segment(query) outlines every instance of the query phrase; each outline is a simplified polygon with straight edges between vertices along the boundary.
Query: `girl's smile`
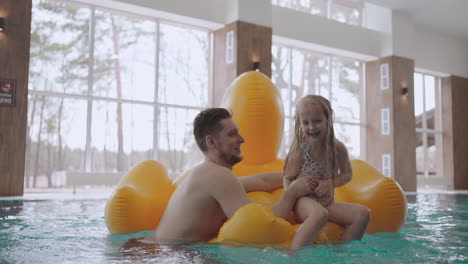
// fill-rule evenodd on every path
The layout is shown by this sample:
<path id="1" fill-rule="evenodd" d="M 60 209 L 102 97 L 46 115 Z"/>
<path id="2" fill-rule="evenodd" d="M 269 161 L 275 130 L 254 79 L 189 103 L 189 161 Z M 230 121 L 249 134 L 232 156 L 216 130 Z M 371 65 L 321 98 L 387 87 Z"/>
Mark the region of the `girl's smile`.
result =
<path id="1" fill-rule="evenodd" d="M 312 141 L 310 142 L 320 140 L 326 135 L 327 127 L 327 122 L 326 118 L 322 112 L 321 108 L 315 104 L 305 109 L 300 114 L 300 127 L 303 134 L 307 141 Z"/>

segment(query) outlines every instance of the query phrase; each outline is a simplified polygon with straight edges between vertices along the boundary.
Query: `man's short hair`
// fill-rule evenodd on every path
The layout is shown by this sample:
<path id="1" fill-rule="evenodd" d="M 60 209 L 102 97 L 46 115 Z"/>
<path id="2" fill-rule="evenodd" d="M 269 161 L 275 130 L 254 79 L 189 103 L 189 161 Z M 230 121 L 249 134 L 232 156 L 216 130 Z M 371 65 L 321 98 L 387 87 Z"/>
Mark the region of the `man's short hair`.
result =
<path id="1" fill-rule="evenodd" d="M 219 121 L 229 118 L 233 118 L 231 112 L 224 108 L 208 108 L 199 113 L 194 120 L 193 125 L 194 136 L 198 146 L 202 152 L 206 152 L 208 148 L 207 147 L 205 138 L 209 135 L 216 136 L 223 128 Z"/>

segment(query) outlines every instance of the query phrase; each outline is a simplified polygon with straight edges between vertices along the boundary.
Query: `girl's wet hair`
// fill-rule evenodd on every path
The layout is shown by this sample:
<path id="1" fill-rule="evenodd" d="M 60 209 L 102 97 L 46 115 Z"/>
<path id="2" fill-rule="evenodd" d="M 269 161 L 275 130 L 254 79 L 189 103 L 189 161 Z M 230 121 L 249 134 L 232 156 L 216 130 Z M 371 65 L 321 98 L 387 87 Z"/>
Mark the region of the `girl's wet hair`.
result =
<path id="1" fill-rule="evenodd" d="M 324 161 L 328 173 L 331 173 L 331 177 L 334 178 L 336 171 L 335 139 L 334 129 L 333 125 L 334 119 L 334 112 L 329 101 L 325 98 L 318 95 L 307 95 L 300 99 L 296 106 L 296 109 L 294 117 L 294 135 L 293 140 L 285 161 L 285 168 L 293 155 L 293 153 L 300 151 L 300 144 L 304 143 L 305 137 L 300 128 L 301 121 L 300 118 L 300 113 L 314 106 L 318 106 L 321 110 L 326 119 L 327 125 L 327 133 L 325 137 L 324 148 L 325 146 L 325 154 Z"/>

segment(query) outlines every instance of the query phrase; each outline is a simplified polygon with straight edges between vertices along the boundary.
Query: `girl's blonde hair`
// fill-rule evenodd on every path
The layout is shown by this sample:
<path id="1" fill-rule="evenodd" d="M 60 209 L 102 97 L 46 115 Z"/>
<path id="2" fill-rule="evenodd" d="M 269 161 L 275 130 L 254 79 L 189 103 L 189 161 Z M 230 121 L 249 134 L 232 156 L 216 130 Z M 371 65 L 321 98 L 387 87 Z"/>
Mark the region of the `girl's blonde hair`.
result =
<path id="1" fill-rule="evenodd" d="M 334 112 L 329 101 L 324 97 L 317 95 L 308 95 L 300 99 L 296 107 L 294 118 L 294 132 L 295 132 L 291 146 L 285 161 L 285 169 L 294 153 L 300 152 L 300 144 L 304 142 L 305 138 L 300 128 L 301 122 L 300 117 L 300 113 L 306 109 L 311 107 L 314 105 L 318 106 L 321 110 L 326 119 L 327 125 L 327 133 L 325 137 L 325 153 L 324 162 L 325 167 L 334 181 L 334 177 L 337 172 L 336 164 L 335 145 L 335 137 L 333 124 L 334 120 Z"/>

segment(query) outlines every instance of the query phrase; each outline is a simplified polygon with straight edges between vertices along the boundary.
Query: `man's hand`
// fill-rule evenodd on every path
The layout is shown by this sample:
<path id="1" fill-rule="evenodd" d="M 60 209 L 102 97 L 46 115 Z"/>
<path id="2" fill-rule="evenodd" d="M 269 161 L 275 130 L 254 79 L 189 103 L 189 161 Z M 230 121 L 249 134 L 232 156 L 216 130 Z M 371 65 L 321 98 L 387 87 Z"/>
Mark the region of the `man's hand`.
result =
<path id="1" fill-rule="evenodd" d="M 320 180 L 320 179 L 316 177 L 312 177 L 312 178 L 316 184 L 317 184 L 315 189 L 314 192 L 315 193 L 317 197 L 321 197 L 325 195 L 330 192 L 333 187 L 332 180 L 330 179 L 324 180 Z"/>
<path id="2" fill-rule="evenodd" d="M 309 194 L 314 192 L 314 191 L 318 185 L 318 181 L 311 177 L 300 177 L 292 182 L 289 187 L 295 194 L 296 198 L 298 198 Z"/>

